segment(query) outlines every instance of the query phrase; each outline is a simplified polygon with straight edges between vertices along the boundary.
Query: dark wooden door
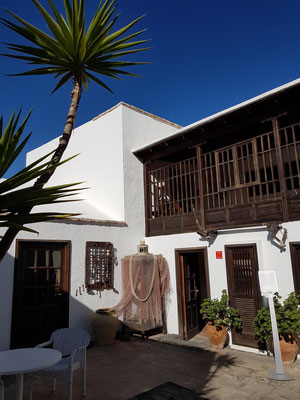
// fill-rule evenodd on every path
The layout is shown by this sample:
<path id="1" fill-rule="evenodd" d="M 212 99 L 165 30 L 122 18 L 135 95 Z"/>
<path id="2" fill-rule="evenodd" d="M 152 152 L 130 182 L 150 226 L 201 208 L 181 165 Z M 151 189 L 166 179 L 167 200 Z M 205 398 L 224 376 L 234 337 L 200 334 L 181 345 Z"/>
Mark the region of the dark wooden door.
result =
<path id="1" fill-rule="evenodd" d="M 229 246 L 225 248 L 226 252 L 226 261 L 228 288 L 230 301 L 232 306 L 238 309 L 243 321 L 243 329 L 242 334 L 240 334 L 233 332 L 232 339 L 234 344 L 253 347 L 257 347 L 257 342 L 255 339 L 253 320 L 255 318 L 257 311 L 260 307 L 261 297 L 258 280 L 258 267 L 256 247 L 255 245 L 246 245 L 244 246 Z"/>
<path id="2" fill-rule="evenodd" d="M 183 339 L 188 340 L 200 332 L 204 325 L 203 321 L 200 314 L 200 305 L 203 301 L 203 299 L 209 296 L 208 277 L 205 251 L 203 249 L 199 251 L 184 251 L 177 254 L 177 284 L 179 320 L 180 335 Z"/>
<path id="3" fill-rule="evenodd" d="M 300 243 L 291 243 L 290 245 L 293 274 L 295 291 L 299 296 L 300 294 Z"/>
<path id="4" fill-rule="evenodd" d="M 15 272 L 14 287 L 14 294 L 11 339 L 11 348 L 33 346 L 49 339 L 51 334 L 54 330 L 59 328 L 68 327 L 69 291 L 69 242 L 59 242 L 17 241 Z"/>

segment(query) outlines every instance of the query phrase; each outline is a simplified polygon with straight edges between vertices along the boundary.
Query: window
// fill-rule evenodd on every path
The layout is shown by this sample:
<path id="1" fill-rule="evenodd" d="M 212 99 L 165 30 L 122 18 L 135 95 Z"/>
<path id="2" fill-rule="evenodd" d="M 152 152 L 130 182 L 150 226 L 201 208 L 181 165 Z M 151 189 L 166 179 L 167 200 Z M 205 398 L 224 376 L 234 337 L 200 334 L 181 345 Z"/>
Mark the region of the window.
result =
<path id="1" fill-rule="evenodd" d="M 20 276 L 23 294 L 22 301 L 23 306 L 34 307 L 49 305 L 47 306 L 58 304 L 61 298 L 63 292 L 67 292 L 68 272 L 67 266 L 68 264 L 66 248 L 68 243 L 62 242 L 56 242 L 20 241 L 18 245 L 19 249 Z"/>
<path id="2" fill-rule="evenodd" d="M 109 242 L 86 242 L 86 270 L 85 283 L 87 290 L 94 290 L 113 289 L 113 244 Z"/>

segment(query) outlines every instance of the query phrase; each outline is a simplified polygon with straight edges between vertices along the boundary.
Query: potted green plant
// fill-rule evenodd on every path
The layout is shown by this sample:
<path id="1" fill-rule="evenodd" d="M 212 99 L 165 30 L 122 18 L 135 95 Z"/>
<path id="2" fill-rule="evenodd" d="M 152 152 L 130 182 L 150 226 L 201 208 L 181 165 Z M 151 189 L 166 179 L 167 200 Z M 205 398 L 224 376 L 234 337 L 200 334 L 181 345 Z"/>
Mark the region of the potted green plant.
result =
<path id="1" fill-rule="evenodd" d="M 277 293 L 274 294 L 274 305 L 280 342 L 280 346 L 283 362 L 286 364 L 293 364 L 298 354 L 298 336 L 300 333 L 300 296 L 293 292 L 281 303 L 280 300 L 282 297 Z M 254 320 L 255 332 L 256 338 L 265 349 L 268 342 L 272 337 L 272 333 L 271 318 L 268 306 L 264 306 L 259 309 Z"/>
<path id="2" fill-rule="evenodd" d="M 214 348 L 223 348 L 225 344 L 227 337 L 227 332 L 232 330 L 241 331 L 242 329 L 242 321 L 239 315 L 238 310 L 233 307 L 229 306 L 229 298 L 226 290 L 222 290 L 222 295 L 220 300 L 216 299 L 205 299 L 201 305 L 200 313 L 202 314 L 202 318 L 207 321 L 206 329 L 206 333 L 211 343 Z"/>
<path id="3" fill-rule="evenodd" d="M 92 321 L 93 331 L 94 331 L 95 341 L 96 345 L 110 345 L 114 343 L 117 331 L 118 325 L 118 319 L 114 311 L 107 308 L 97 309 L 94 314 Z"/>

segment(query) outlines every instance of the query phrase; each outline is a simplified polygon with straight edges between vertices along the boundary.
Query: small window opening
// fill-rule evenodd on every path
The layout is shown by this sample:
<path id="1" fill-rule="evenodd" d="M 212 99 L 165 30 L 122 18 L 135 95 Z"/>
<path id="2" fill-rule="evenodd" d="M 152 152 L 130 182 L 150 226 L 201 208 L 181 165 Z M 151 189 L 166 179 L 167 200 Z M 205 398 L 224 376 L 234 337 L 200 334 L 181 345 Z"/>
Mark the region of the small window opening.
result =
<path id="1" fill-rule="evenodd" d="M 113 244 L 109 242 L 86 242 L 86 270 L 85 283 L 87 290 L 96 290 L 113 289 Z"/>

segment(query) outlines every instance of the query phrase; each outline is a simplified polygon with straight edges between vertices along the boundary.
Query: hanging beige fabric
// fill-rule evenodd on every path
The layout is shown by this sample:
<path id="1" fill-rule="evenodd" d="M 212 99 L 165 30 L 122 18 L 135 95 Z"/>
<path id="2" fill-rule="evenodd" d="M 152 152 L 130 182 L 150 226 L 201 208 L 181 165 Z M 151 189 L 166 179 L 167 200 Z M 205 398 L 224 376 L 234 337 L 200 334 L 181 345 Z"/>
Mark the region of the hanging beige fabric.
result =
<path id="1" fill-rule="evenodd" d="M 126 325 L 132 329 L 143 332 L 158 327 L 163 326 L 162 312 L 164 311 L 170 290 L 169 281 L 169 271 L 167 262 L 162 255 L 157 255 L 147 254 L 145 255 L 137 255 L 127 256 L 122 259 L 122 269 L 123 295 L 121 300 L 113 309 Z"/>

